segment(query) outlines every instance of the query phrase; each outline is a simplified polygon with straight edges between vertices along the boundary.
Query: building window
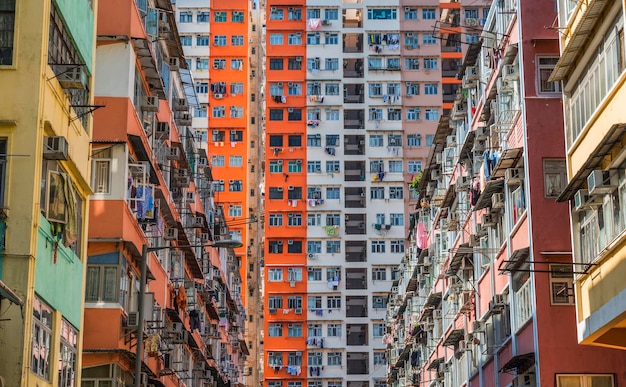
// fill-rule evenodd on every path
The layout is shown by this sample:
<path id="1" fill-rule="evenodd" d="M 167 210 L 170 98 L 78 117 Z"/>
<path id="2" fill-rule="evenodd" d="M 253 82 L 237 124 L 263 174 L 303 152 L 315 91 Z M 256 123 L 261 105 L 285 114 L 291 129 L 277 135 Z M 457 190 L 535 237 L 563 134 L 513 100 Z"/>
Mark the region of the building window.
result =
<path id="1" fill-rule="evenodd" d="M 321 245 L 321 241 L 307 241 L 307 253 L 312 254 L 320 254 L 322 249 Z M 308 219 L 310 223 L 310 215 Z M 315 225 L 319 225 L 319 222 L 318 224 Z M 308 214 L 311 215 L 313 214 Z M 321 223 L 321 218 L 320 221 Z"/>
<path id="2" fill-rule="evenodd" d="M 95 193 L 106 194 L 110 194 L 111 178 L 111 169 L 112 155 L 111 148 L 108 147 L 104 149 L 94 149 L 92 152 L 92 188 Z M 3 169 L 0 173 L 1 178 L 4 174 Z M 6 146 L 2 146 L 4 142 L 0 144 L 1 148 L 6 148 Z M 0 165 L 4 168 L 4 162 Z"/>
<path id="3" fill-rule="evenodd" d="M 272 337 L 282 337 L 283 333 L 282 332 L 282 324 L 280 323 L 270 323 L 268 327 L 269 329 L 269 336 Z"/>
<path id="4" fill-rule="evenodd" d="M 301 33 L 290 33 L 292 34 L 288 34 L 288 45 L 302 45 L 302 37 Z"/>
<path id="5" fill-rule="evenodd" d="M 546 198 L 554 198 L 558 197 L 565 187 L 567 181 L 566 168 L 566 163 L 564 159 L 544 159 L 543 162 L 544 184 L 544 194 Z"/>
<path id="6" fill-rule="evenodd" d="M 298 121 L 302 120 L 302 109 L 289 108 L 288 111 L 288 121 Z"/>
<path id="7" fill-rule="evenodd" d="M 574 374 L 560 375 L 556 374 L 557 382 L 557 387 L 611 387 L 615 386 L 614 377 L 613 375 L 603 375 L 599 374 L 587 375 L 576 375 Z M 535 375 L 527 375 L 534 380 Z"/>
<path id="8" fill-rule="evenodd" d="M 50 379 L 50 364 L 51 358 L 50 353 L 52 349 L 52 328 L 53 310 L 38 297 L 35 296 L 33 302 L 33 318 L 32 337 L 31 360 L 31 371 L 46 380 Z"/>
<path id="9" fill-rule="evenodd" d="M 571 264 L 552 264 L 550 267 L 550 279 L 551 301 L 552 305 L 572 305 L 574 301 L 573 275 L 572 266 Z"/>
<path id="10" fill-rule="evenodd" d="M 391 241 L 390 242 L 390 247 L 391 253 L 404 253 L 405 248 L 404 247 L 404 241 L 402 240 L 393 240 Z"/>
<path id="11" fill-rule="evenodd" d="M 243 23 L 244 21 L 244 12 L 240 11 L 233 11 L 231 17 L 232 22 L 237 23 Z"/>
<path id="12" fill-rule="evenodd" d="M 385 333 L 386 328 L 384 323 L 373 323 L 372 332 L 373 330 L 373 336 L 376 337 L 383 337 Z"/>
<path id="13" fill-rule="evenodd" d="M 283 65 L 284 61 L 283 58 L 270 58 L 269 63 L 269 69 L 272 70 L 283 70 Z M 271 86 L 276 86 L 276 84 L 270 84 L 270 94 L 273 95 L 280 95 L 276 93 L 272 93 Z"/>
<path id="14" fill-rule="evenodd" d="M 72 326 L 64 319 L 62 319 L 61 327 L 59 365 L 58 374 L 59 376 L 58 387 L 75 387 L 76 360 L 77 354 L 77 338 L 78 334 L 76 329 Z"/>
<path id="15" fill-rule="evenodd" d="M 374 187 L 370 188 L 370 199 L 384 199 L 385 188 L 383 187 Z"/>
<path id="16" fill-rule="evenodd" d="M 307 161 L 307 173 L 320 173 L 321 171 L 321 161 Z M 308 143 L 308 138 L 307 141 Z"/>
<path id="17" fill-rule="evenodd" d="M 268 352 L 268 365 L 272 366 L 279 367 L 283 365 L 283 353 L 279 352 Z M 282 387 L 282 382 L 278 382 L 272 381 L 268 383 L 269 387 Z"/>
<path id="18" fill-rule="evenodd" d="M 199 46 L 209 46 L 209 36 L 207 35 L 198 35 L 196 38 L 196 45 Z M 181 39 L 182 41 L 182 38 Z"/>
<path id="19" fill-rule="evenodd" d="M 561 93 L 561 88 L 559 82 L 547 82 L 556 65 L 560 57 L 556 56 L 554 57 L 537 57 L 537 70 L 538 72 L 537 77 L 539 84 L 539 88 L 538 93 L 540 94 L 547 93 L 552 94 Z"/>
<path id="20" fill-rule="evenodd" d="M 341 241 L 335 240 L 328 240 L 330 241 L 326 241 L 326 252 L 329 254 L 341 253 Z"/>
<path id="21" fill-rule="evenodd" d="M 386 280 L 386 268 L 373 268 L 372 271 L 372 280 L 376 281 L 377 280 Z"/>
<path id="22" fill-rule="evenodd" d="M 389 187 L 389 199 L 403 199 L 403 187 L 399 186 L 395 187 L 391 186 L 393 187 Z"/>
<path id="23" fill-rule="evenodd" d="M 302 214 L 298 213 L 289 213 L 288 216 L 288 226 L 302 226 Z"/>
<path id="24" fill-rule="evenodd" d="M 297 21 L 302 20 L 302 9 L 300 8 L 289 7 L 288 10 L 288 20 L 290 20 Z"/>
<path id="25" fill-rule="evenodd" d="M 228 216 L 231 217 L 238 217 L 242 216 L 242 206 L 240 205 L 229 205 L 228 212 Z"/>
<path id="26" fill-rule="evenodd" d="M 307 280 L 310 281 L 322 281 L 322 273 L 321 268 L 314 268 L 310 267 L 309 269 L 308 267 L 308 273 Z M 320 298 L 319 303 L 319 307 L 317 308 L 321 308 L 321 296 L 315 296 Z M 309 308 L 311 308 L 311 295 L 309 298 Z"/>
<path id="27" fill-rule="evenodd" d="M 283 45 L 284 43 L 284 35 L 280 33 L 271 33 L 270 36 L 270 45 Z"/>
<path id="28" fill-rule="evenodd" d="M 209 23 L 210 19 L 209 11 L 199 11 L 197 17 L 197 22 L 200 23 Z"/>
<path id="29" fill-rule="evenodd" d="M 269 190 L 269 199 L 283 199 L 283 191 L 282 187 L 270 187 Z"/>
<path id="30" fill-rule="evenodd" d="M 288 337 L 302 337 L 302 324 L 300 323 L 292 323 L 288 324 Z"/>
<path id="31" fill-rule="evenodd" d="M 430 121 L 438 121 L 439 119 L 439 110 L 434 108 L 427 108 L 429 109 L 425 109 L 425 120 Z"/>
<path id="32" fill-rule="evenodd" d="M 424 33 L 423 36 L 423 44 L 426 45 L 436 45 L 437 43 L 437 38 L 431 33 Z"/>
<path id="33" fill-rule="evenodd" d="M 327 365 L 330 366 L 341 366 L 342 364 L 342 353 L 340 352 L 329 352 L 327 355 Z"/>
<path id="34" fill-rule="evenodd" d="M 88 302 L 109 302 L 113 303 L 118 302 L 117 290 L 118 266 L 116 265 L 107 266 L 103 265 L 88 265 L 87 270 L 86 292 L 85 301 Z"/>
<path id="35" fill-rule="evenodd" d="M 226 35 L 215 35 L 213 38 L 213 45 L 218 46 L 222 46 L 220 47 L 226 46 Z"/>
<path id="36" fill-rule="evenodd" d="M 422 19 L 427 20 L 435 20 L 436 18 L 436 10 L 433 8 L 424 8 L 422 11 Z"/>
<path id="37" fill-rule="evenodd" d="M 341 337 L 342 335 L 342 326 L 341 324 L 333 323 L 329 323 L 327 327 L 327 333 L 328 337 Z"/>
<path id="38" fill-rule="evenodd" d="M 268 221 L 268 223 L 270 227 L 277 226 L 282 226 L 283 224 L 283 215 L 281 214 L 269 214 Z"/>
<path id="39" fill-rule="evenodd" d="M 383 240 L 373 240 L 371 243 L 371 252 L 374 253 L 385 253 L 385 241 Z"/>
<path id="40" fill-rule="evenodd" d="M 271 10 L 269 20 L 284 20 L 284 9 L 276 7 L 271 7 Z"/>
<path id="41" fill-rule="evenodd" d="M 328 296 L 327 299 L 327 309 L 341 309 L 341 296 Z"/>
<path id="42" fill-rule="evenodd" d="M 242 35 L 235 35 L 231 36 L 231 45 L 234 46 L 243 46 L 244 44 L 244 36 Z"/>
<path id="43" fill-rule="evenodd" d="M 408 70 L 419 70 L 420 66 L 419 65 L 419 58 L 405 58 L 405 69 Z"/>
<path id="44" fill-rule="evenodd" d="M 335 8 L 330 8 L 332 9 L 325 9 L 324 14 L 324 18 L 327 20 L 338 20 L 339 18 L 339 10 Z"/>
<path id="45" fill-rule="evenodd" d="M 282 121 L 284 112 L 282 109 L 270 109 L 269 120 L 272 121 Z"/>
<path id="46" fill-rule="evenodd" d="M 393 8 L 369 8 L 367 11 L 368 16 L 368 20 L 397 20 L 397 9 Z"/>
<path id="47" fill-rule="evenodd" d="M 183 35 L 185 36 L 180 36 L 181 45 L 184 46 L 191 46 L 192 44 L 192 37 L 189 35 Z"/>
<path id="48" fill-rule="evenodd" d="M 186 11 L 188 12 L 181 12 L 179 16 L 179 22 L 182 23 L 189 23 L 193 22 L 193 13 L 190 11 Z"/>
<path id="49" fill-rule="evenodd" d="M 373 360 L 374 366 L 380 366 L 388 364 L 385 356 L 385 353 L 382 351 L 375 351 L 373 354 L 374 359 Z"/>

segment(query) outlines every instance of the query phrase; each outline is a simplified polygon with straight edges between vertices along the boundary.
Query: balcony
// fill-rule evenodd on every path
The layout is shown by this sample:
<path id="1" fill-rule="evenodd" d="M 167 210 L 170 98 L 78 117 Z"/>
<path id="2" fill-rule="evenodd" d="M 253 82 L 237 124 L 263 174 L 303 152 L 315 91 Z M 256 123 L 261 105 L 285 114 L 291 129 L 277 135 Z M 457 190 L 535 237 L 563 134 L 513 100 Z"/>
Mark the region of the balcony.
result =
<path id="1" fill-rule="evenodd" d="M 343 35 L 343 53 L 363 53 L 363 34 L 350 33 Z"/>

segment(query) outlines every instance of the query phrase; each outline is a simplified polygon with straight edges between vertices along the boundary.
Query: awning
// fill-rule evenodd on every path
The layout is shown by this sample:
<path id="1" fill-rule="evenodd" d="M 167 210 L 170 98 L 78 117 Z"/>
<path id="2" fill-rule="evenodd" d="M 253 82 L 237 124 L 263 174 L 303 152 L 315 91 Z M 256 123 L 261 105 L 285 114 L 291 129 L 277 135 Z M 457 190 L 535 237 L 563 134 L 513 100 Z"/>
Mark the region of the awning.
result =
<path id="1" fill-rule="evenodd" d="M 24 305 L 24 301 L 11 289 L 3 282 L 0 279 L 0 299 L 6 299 L 10 302 L 17 305 L 22 306 Z"/>
<path id="2" fill-rule="evenodd" d="M 437 306 L 441 301 L 442 297 L 442 293 L 440 292 L 434 292 L 429 295 L 424 305 L 424 308 L 433 308 Z"/>
<path id="3" fill-rule="evenodd" d="M 412 344 L 409 344 L 404 347 L 402 352 L 398 358 L 395 365 L 397 367 L 399 367 L 401 363 L 402 362 L 408 359 L 410 351 L 412 347 Z"/>
<path id="4" fill-rule="evenodd" d="M 588 0 L 586 8 L 581 15 L 573 14 L 572 19 L 578 20 L 574 28 L 567 44 L 562 51 L 561 56 L 548 80 L 550 82 L 560 81 L 565 79 L 569 74 L 577 62 L 578 57 L 585 52 L 584 47 L 592 35 L 598 20 L 601 17 L 605 7 L 611 1 L 605 0 Z"/>
<path id="5" fill-rule="evenodd" d="M 464 258 L 469 255 L 473 255 L 468 251 L 469 247 L 469 243 L 464 243 L 459 246 L 455 251 L 448 268 L 446 272 L 446 276 L 450 276 L 454 275 L 458 271 L 462 264 Z"/>
<path id="6" fill-rule="evenodd" d="M 406 291 L 415 291 L 417 288 L 417 275 L 418 271 L 419 271 L 417 266 L 415 266 L 412 273 L 411 277 L 407 285 Z"/>
<path id="7" fill-rule="evenodd" d="M 505 170 L 511 168 L 516 167 L 517 163 L 521 157 L 523 148 L 510 148 L 503 151 L 491 173 L 491 179 L 494 179 L 505 176 Z"/>
<path id="8" fill-rule="evenodd" d="M 458 79 L 462 79 L 464 75 L 466 69 L 475 65 L 477 59 L 481 51 L 482 45 L 482 39 L 477 42 L 471 43 L 467 49 L 463 63 L 459 72 Z"/>
<path id="9" fill-rule="evenodd" d="M 133 46 L 141 67 L 144 76 L 152 91 L 156 92 L 157 95 L 161 100 L 166 98 L 163 84 L 160 72 L 154 60 L 154 56 L 152 53 L 152 48 L 150 47 L 150 43 L 147 39 L 139 38 L 132 38 Z"/>
<path id="10" fill-rule="evenodd" d="M 165 384 L 164 384 L 158 380 L 154 379 L 150 379 L 148 380 L 148 384 L 149 386 L 160 387 L 165 387 Z"/>
<path id="11" fill-rule="evenodd" d="M 450 331 L 450 332 L 446 337 L 443 343 L 444 346 L 453 346 L 457 344 L 465 335 L 465 330 L 463 329 L 454 329 Z"/>
<path id="12" fill-rule="evenodd" d="M 508 260 L 501 262 L 504 263 L 504 267 L 500 269 L 501 273 L 507 272 L 514 273 L 517 269 L 529 255 L 529 247 L 524 248 L 518 249 L 513 252 Z"/>
<path id="13" fill-rule="evenodd" d="M 513 371 L 517 371 L 521 368 L 527 368 L 535 362 L 535 356 L 534 352 L 526 353 L 527 354 L 513 356 L 499 371 L 500 373 L 505 372 Z"/>
<path id="14" fill-rule="evenodd" d="M 474 211 L 476 211 L 491 206 L 491 197 L 496 193 L 502 192 L 504 186 L 504 182 L 503 178 L 498 180 L 493 180 L 487 182 L 478 199 L 474 207 Z"/>
<path id="15" fill-rule="evenodd" d="M 459 155 L 459 159 L 462 161 L 463 160 L 471 160 L 473 159 L 473 155 L 471 151 L 473 147 L 475 138 L 476 136 L 476 132 L 474 131 L 469 131 L 467 134 Z"/>
<path id="16" fill-rule="evenodd" d="M 181 81 L 187 101 L 189 106 L 194 107 L 199 107 L 198 99 L 196 94 L 194 82 L 191 75 L 190 70 L 181 68 L 179 68 L 179 72 L 181 79 Z"/>
<path id="17" fill-rule="evenodd" d="M 589 174 L 600 166 L 602 161 L 606 157 L 617 142 L 621 141 L 621 139 L 626 133 L 626 122 L 613 125 L 591 153 L 585 162 L 578 171 L 571 179 L 561 194 L 557 199 L 558 202 L 562 202 L 571 200 L 577 191 L 584 185 Z"/>
<path id="18" fill-rule="evenodd" d="M 135 152 L 139 161 L 146 163 L 150 167 L 149 176 L 149 182 L 152 184 L 159 185 L 159 181 L 154 167 L 141 137 L 136 135 L 128 135 L 129 141 Z"/>
<path id="19" fill-rule="evenodd" d="M 176 310 L 170 308 L 166 308 L 165 310 L 166 314 L 171 320 L 173 322 L 178 322 L 178 323 L 182 322 L 182 321 L 179 314 Z"/>
<path id="20" fill-rule="evenodd" d="M 172 147 L 176 147 L 178 148 L 180 153 L 180 157 L 178 160 L 178 167 L 181 169 L 188 169 L 189 167 L 189 163 L 188 163 L 186 150 L 182 142 L 178 142 L 172 141 L 171 144 Z"/>
<path id="21" fill-rule="evenodd" d="M 441 358 L 437 358 L 432 361 L 427 368 L 427 370 L 434 370 L 438 369 L 439 365 L 445 361 L 445 358 L 443 357 L 439 357 Z"/>

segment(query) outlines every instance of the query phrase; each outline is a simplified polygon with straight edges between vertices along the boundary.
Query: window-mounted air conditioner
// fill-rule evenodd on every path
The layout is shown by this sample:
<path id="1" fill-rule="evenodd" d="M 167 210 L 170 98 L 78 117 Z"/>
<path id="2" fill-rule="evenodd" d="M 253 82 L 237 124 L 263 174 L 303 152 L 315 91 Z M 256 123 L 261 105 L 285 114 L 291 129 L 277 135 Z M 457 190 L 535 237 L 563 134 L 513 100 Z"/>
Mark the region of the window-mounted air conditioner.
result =
<path id="1" fill-rule="evenodd" d="M 46 136 L 44 138 L 43 157 L 48 160 L 68 160 L 68 144 L 66 139 L 62 136 Z"/>
<path id="2" fill-rule="evenodd" d="M 177 147 L 168 147 L 167 150 L 166 158 L 169 160 L 176 160 L 180 159 L 180 149 Z"/>
<path id="3" fill-rule="evenodd" d="M 179 58 L 175 57 L 170 57 L 168 60 L 169 66 L 172 71 L 178 70 L 180 62 Z"/>
<path id="4" fill-rule="evenodd" d="M 154 96 L 144 96 L 142 99 L 141 108 L 143 111 L 152 112 L 157 112 L 159 109 L 159 101 L 158 97 Z"/>
<path id="5" fill-rule="evenodd" d="M 86 89 L 88 85 L 87 76 L 84 66 L 83 65 L 72 65 L 54 65 L 54 70 L 56 77 L 60 84 L 63 89 Z"/>
<path id="6" fill-rule="evenodd" d="M 607 194 L 612 192 L 615 188 L 615 186 L 611 184 L 611 175 L 609 171 L 599 170 L 594 170 L 587 176 L 587 182 L 589 195 Z"/>
<path id="7" fill-rule="evenodd" d="M 167 240 L 177 240 L 178 238 L 178 229 L 176 228 L 171 228 L 167 227 L 169 228 L 165 228 L 164 233 L 164 239 Z"/>
<path id="8" fill-rule="evenodd" d="M 157 123 L 156 132 L 156 137 L 160 139 L 168 138 L 170 133 L 170 127 L 168 122 L 159 122 Z"/>

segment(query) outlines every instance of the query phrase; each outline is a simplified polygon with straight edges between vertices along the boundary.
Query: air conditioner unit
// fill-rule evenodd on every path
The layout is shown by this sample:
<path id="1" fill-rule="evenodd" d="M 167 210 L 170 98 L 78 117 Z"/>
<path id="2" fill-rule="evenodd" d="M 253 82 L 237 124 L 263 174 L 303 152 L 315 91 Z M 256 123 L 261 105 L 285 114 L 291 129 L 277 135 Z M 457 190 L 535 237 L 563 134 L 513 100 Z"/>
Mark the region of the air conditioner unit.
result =
<path id="1" fill-rule="evenodd" d="M 315 35 L 316 37 L 320 37 L 320 32 L 316 32 Z"/>
<path id="2" fill-rule="evenodd" d="M 578 212 L 592 209 L 599 206 L 601 203 L 601 198 L 599 202 L 597 196 L 589 195 L 588 190 L 584 189 L 579 189 L 574 196 L 574 211 Z"/>
<path id="3" fill-rule="evenodd" d="M 296 308 L 295 310 L 295 314 L 302 314 L 302 309 L 300 308 Z"/>
<path id="4" fill-rule="evenodd" d="M 523 181 L 524 177 L 524 169 L 522 168 L 510 168 L 506 170 L 505 171 L 505 181 L 507 185 L 517 185 L 521 183 Z"/>
<path id="5" fill-rule="evenodd" d="M 300 56 L 299 56 L 295 58 L 296 62 L 301 62 L 302 61 L 302 57 Z"/>
<path id="6" fill-rule="evenodd" d="M 406 12 L 411 12 L 411 8 L 409 7 L 405 7 L 404 10 Z"/>
<path id="7" fill-rule="evenodd" d="M 503 208 L 505 207 L 504 198 L 503 194 L 501 193 L 494 193 L 491 198 L 491 207 L 494 208 Z"/>
<path id="8" fill-rule="evenodd" d="M 325 19 L 323 19 L 321 24 L 325 26 L 331 25 L 331 22 L 329 20 Z"/>
<path id="9" fill-rule="evenodd" d="M 295 111 L 293 110 L 295 109 L 291 108 L 286 109 L 288 110 L 288 113 L 291 113 Z"/>
<path id="10" fill-rule="evenodd" d="M 481 220 L 481 224 L 485 227 L 493 227 L 497 224 L 493 215 L 489 214 L 483 214 Z"/>
<path id="11" fill-rule="evenodd" d="M 169 160 L 179 160 L 180 158 L 180 149 L 177 147 L 168 147 L 167 150 L 166 158 Z"/>
<path id="12" fill-rule="evenodd" d="M 170 57 L 168 61 L 170 69 L 171 70 L 178 70 L 179 66 L 179 58 L 175 57 Z"/>
<path id="13" fill-rule="evenodd" d="M 275 12 L 279 9 L 276 7 L 272 7 L 270 8 L 271 12 Z"/>
<path id="14" fill-rule="evenodd" d="M 407 32 L 409 33 L 406 33 L 406 37 L 408 37 L 412 38 L 414 35 L 415 34 L 411 32 Z"/>
<path id="15" fill-rule="evenodd" d="M 157 123 L 156 132 L 156 137 L 160 139 L 164 139 L 169 138 L 170 132 L 170 127 L 168 122 L 159 122 Z"/>
<path id="16" fill-rule="evenodd" d="M 87 74 L 86 74 L 84 66 L 80 65 L 54 65 L 54 70 L 56 77 L 60 84 L 63 89 L 86 89 L 88 85 Z"/>
<path id="17" fill-rule="evenodd" d="M 599 170 L 594 170 L 588 175 L 587 180 L 588 190 L 590 195 L 606 194 L 611 193 L 615 189 L 615 185 L 611 185 L 611 175 L 609 171 Z"/>
<path id="18" fill-rule="evenodd" d="M 518 79 L 519 79 L 519 74 L 517 68 L 514 64 L 510 64 L 508 65 L 504 65 L 503 68 L 502 72 L 503 76 L 506 81 L 514 81 Z"/>
<path id="19" fill-rule="evenodd" d="M 302 33 L 301 32 L 297 32 L 296 35 L 296 37 L 301 37 L 302 35 Z"/>
<path id="20" fill-rule="evenodd" d="M 485 126 L 481 126 L 483 127 L 478 127 L 476 130 L 476 140 L 486 140 L 489 138 L 490 132 L 489 127 Z"/>
<path id="21" fill-rule="evenodd" d="M 224 95 L 222 94 L 216 93 L 218 94 L 214 94 L 214 98 L 217 99 L 223 99 Z"/>
<path id="22" fill-rule="evenodd" d="M 279 192 L 283 192 L 283 187 L 278 187 L 275 189 Z"/>
<path id="23" fill-rule="evenodd" d="M 139 325 L 139 313 L 137 312 L 129 312 L 128 315 L 127 322 L 126 326 L 129 328 L 137 328 Z"/>
<path id="24" fill-rule="evenodd" d="M 468 238 L 468 243 L 469 247 L 479 247 L 480 245 L 480 240 L 477 234 L 470 234 Z"/>
<path id="25" fill-rule="evenodd" d="M 462 176 L 460 177 L 459 177 L 455 185 L 455 192 L 463 192 L 467 190 L 469 188 L 470 178 L 469 176 Z"/>
<path id="26" fill-rule="evenodd" d="M 289 245 L 293 245 L 294 241 L 292 240 L 288 240 L 287 243 Z"/>
<path id="27" fill-rule="evenodd" d="M 282 240 L 278 240 L 276 241 L 277 245 L 283 245 L 283 241 Z"/>
<path id="28" fill-rule="evenodd" d="M 457 145 L 457 137 L 454 135 L 449 135 L 451 136 L 447 136 L 446 140 L 447 146 L 448 147 L 454 146 Z"/>
<path id="29" fill-rule="evenodd" d="M 525 374 L 523 375 L 518 375 L 514 378 L 512 383 L 512 387 L 532 387 L 536 386 L 536 379 L 535 374 Z"/>
<path id="30" fill-rule="evenodd" d="M 141 108 L 143 111 L 152 112 L 157 112 L 159 109 L 159 101 L 158 97 L 154 96 L 144 96 L 142 99 Z"/>
<path id="31" fill-rule="evenodd" d="M 481 155 L 481 157 L 486 148 L 486 140 L 476 139 L 472 148 L 472 153 L 473 151 L 474 156 Z"/>
<path id="32" fill-rule="evenodd" d="M 164 233 L 164 239 L 167 240 L 177 240 L 178 238 L 178 229 L 176 228 L 165 228 Z"/>
<path id="33" fill-rule="evenodd" d="M 316 255 L 311 253 L 308 254 L 308 259 L 316 259 Z"/>
<path id="34" fill-rule="evenodd" d="M 188 203 L 192 203 L 195 202 L 195 193 L 193 192 L 186 192 L 185 195 L 185 199 Z"/>
<path id="35" fill-rule="evenodd" d="M 473 321 L 471 322 L 472 332 L 481 332 L 483 329 L 483 325 L 481 321 L 477 320 Z"/>
<path id="36" fill-rule="evenodd" d="M 465 26 L 472 27 L 474 27 L 478 25 L 478 19 L 476 18 L 465 18 Z"/>
<path id="37" fill-rule="evenodd" d="M 68 160 L 68 144 L 66 139 L 62 136 L 45 136 L 44 139 L 43 155 L 44 159 L 51 160 Z"/>

